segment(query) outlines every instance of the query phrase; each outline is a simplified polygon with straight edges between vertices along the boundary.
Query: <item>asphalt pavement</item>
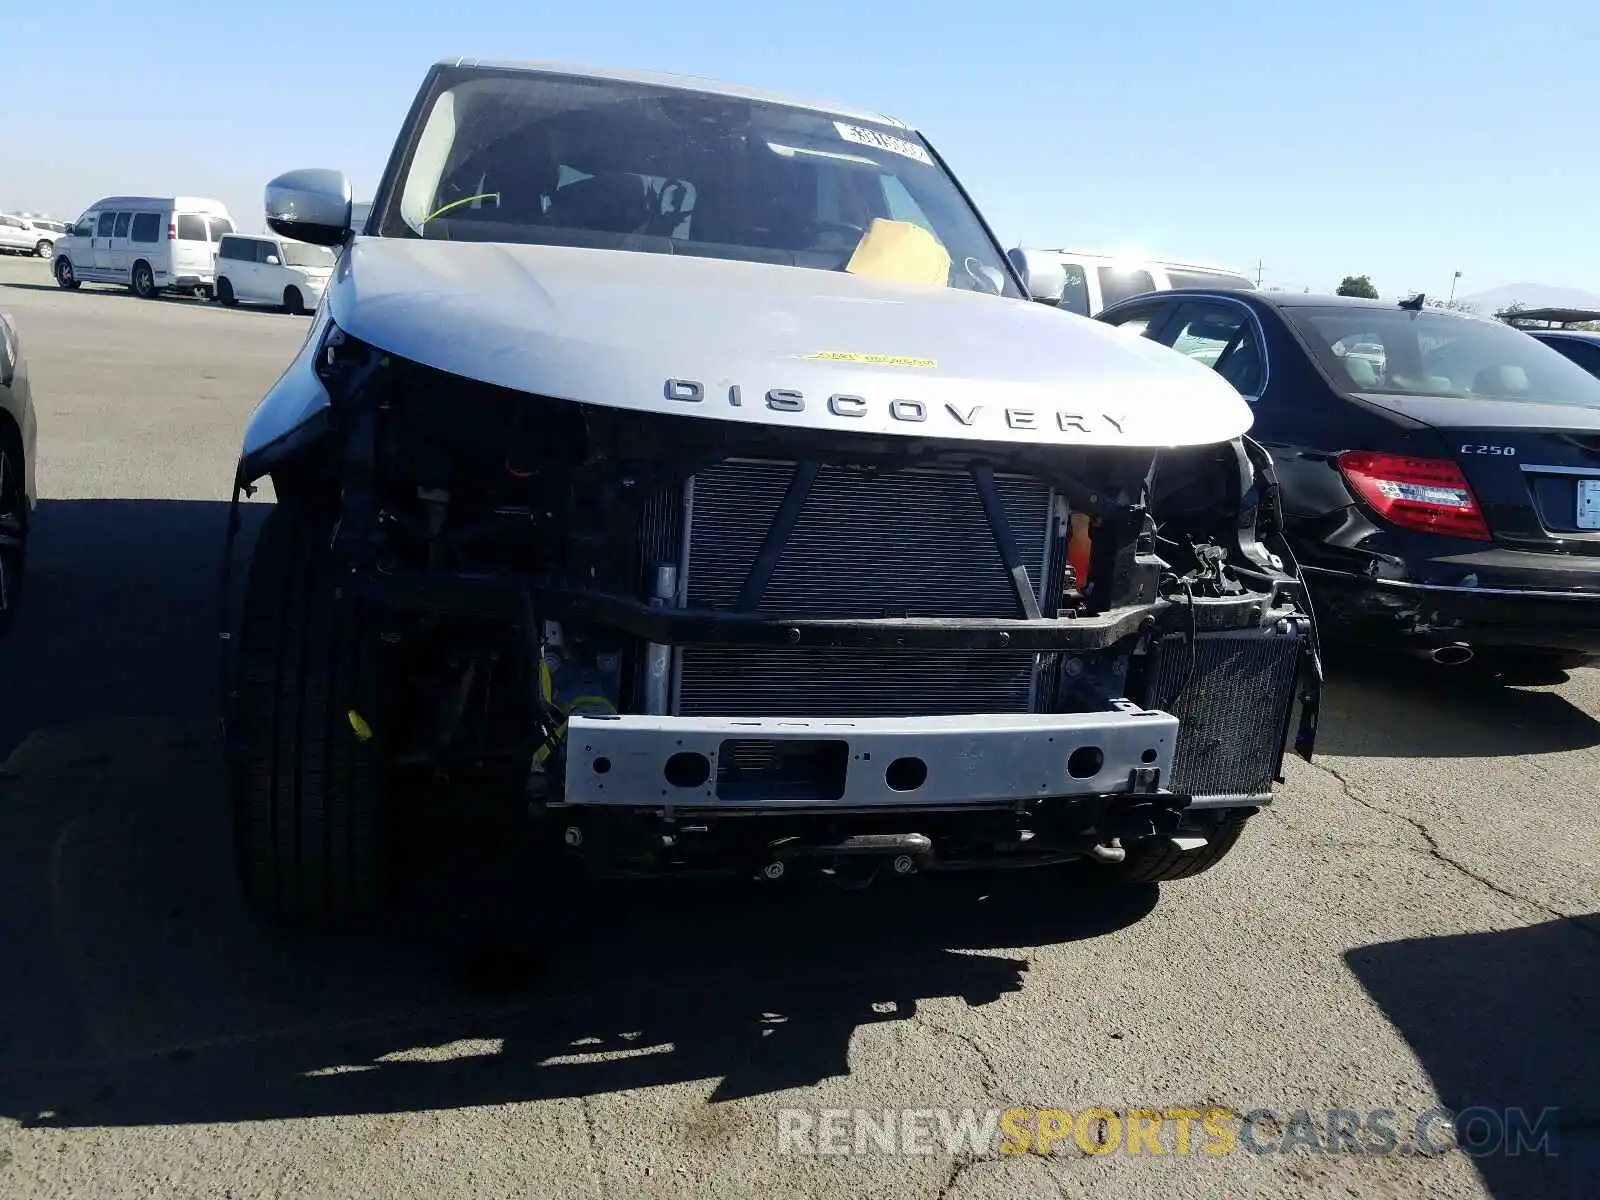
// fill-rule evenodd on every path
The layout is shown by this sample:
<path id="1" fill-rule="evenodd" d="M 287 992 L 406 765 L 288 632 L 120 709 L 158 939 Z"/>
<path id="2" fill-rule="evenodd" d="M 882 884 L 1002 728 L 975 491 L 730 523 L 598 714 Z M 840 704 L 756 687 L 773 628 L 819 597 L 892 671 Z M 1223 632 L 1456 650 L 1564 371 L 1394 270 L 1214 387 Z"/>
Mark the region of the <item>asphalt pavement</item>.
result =
<path id="1" fill-rule="evenodd" d="M 1317 763 L 1291 762 L 1278 801 L 1220 867 L 1194 881 L 1105 893 L 1074 888 L 1045 873 L 921 880 L 856 894 L 714 886 L 593 888 L 528 903 L 484 946 L 474 940 L 471 852 L 442 865 L 432 918 L 364 939 L 283 940 L 253 925 L 236 896 L 216 714 L 218 585 L 230 475 L 248 412 L 305 338 L 306 318 L 94 288 L 60 293 L 42 262 L 0 259 L 0 303 L 19 327 L 40 413 L 40 491 L 25 604 L 0 661 L 0 1197 L 939 1197 L 1569 1197 L 1600 1195 L 1600 989 L 1600 671 L 1537 686 L 1505 687 L 1415 661 L 1344 655 L 1333 661 Z M 948 1123 L 1013 1108 L 1059 1110 L 1007 1119 L 1064 1131 L 1049 1154 L 944 1145 Z M 1418 1118 L 1477 1110 L 1469 1139 L 1524 1122 L 1549 1136 L 1524 1153 L 1466 1153 L 1443 1123 L 1417 1154 Z M 1202 1112 L 1250 1137 L 1175 1140 L 1182 1118 L 1167 1118 L 1155 1142 L 1100 1149 L 1148 1109 Z M 1328 1126 L 1330 1109 L 1357 1116 L 1363 1136 L 1339 1152 Z M 1377 1144 L 1375 1110 L 1392 1110 L 1396 1146 Z M 250 504 L 247 534 L 271 500 Z"/>

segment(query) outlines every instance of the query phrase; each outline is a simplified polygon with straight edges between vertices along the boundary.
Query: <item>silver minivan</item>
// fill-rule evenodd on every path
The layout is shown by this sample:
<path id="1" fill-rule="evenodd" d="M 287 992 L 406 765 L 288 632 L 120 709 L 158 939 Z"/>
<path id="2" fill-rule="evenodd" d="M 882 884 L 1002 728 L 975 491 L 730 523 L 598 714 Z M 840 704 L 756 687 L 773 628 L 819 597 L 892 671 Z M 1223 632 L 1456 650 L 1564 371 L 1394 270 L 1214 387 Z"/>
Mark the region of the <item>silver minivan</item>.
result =
<path id="1" fill-rule="evenodd" d="M 84 282 L 117 284 L 131 288 L 138 296 L 149 299 L 167 290 L 210 295 L 218 241 L 235 228 L 221 201 L 196 197 L 147 197 L 117 196 L 104 198 L 86 210 L 67 234 L 56 240 L 53 271 L 60 287 L 71 291 Z"/>

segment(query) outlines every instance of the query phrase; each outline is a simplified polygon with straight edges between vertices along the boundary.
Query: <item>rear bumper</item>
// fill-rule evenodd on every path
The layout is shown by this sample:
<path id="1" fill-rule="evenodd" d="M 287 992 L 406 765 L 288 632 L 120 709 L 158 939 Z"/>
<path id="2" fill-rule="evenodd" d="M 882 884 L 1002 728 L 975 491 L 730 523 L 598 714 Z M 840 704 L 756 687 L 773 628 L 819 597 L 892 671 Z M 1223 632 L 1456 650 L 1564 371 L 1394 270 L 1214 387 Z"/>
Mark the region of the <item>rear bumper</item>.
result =
<path id="1" fill-rule="evenodd" d="M 1375 644 L 1427 648 L 1461 641 L 1476 646 L 1573 651 L 1600 655 L 1600 587 L 1579 589 L 1470 583 L 1441 584 L 1374 578 L 1357 574 L 1305 567 L 1306 576 L 1324 631 Z"/>
<path id="2" fill-rule="evenodd" d="M 572 717 L 568 726 L 564 798 L 566 805 L 777 811 L 807 808 L 835 811 L 960 807 L 1046 798 L 1152 792 L 1171 779 L 1179 722 L 1169 714 L 1124 704 L 1112 712 L 845 719 L 725 718 L 655 716 Z"/>

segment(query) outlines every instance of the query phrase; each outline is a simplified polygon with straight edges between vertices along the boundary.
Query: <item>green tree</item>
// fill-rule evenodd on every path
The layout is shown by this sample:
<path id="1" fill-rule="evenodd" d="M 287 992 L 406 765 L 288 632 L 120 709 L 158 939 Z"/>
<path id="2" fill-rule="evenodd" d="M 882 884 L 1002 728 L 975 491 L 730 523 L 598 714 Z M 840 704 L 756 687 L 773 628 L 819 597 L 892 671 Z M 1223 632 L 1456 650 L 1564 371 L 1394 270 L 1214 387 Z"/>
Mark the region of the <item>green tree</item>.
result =
<path id="1" fill-rule="evenodd" d="M 1376 299 L 1380 296 L 1369 276 L 1364 275 L 1358 276 L 1346 276 L 1339 285 L 1336 291 L 1337 295 L 1372 299 Z"/>

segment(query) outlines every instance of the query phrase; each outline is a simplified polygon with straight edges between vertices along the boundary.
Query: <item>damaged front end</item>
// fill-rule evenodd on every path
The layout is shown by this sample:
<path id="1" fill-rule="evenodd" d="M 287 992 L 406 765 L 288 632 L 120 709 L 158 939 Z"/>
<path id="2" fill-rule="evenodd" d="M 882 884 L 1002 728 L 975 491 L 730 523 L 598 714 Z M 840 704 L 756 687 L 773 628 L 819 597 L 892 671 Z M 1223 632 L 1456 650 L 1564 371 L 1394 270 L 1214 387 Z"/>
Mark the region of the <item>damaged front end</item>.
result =
<path id="1" fill-rule="evenodd" d="M 382 752 L 376 765 L 389 789 L 443 777 L 513 801 L 595 870 L 607 874 L 747 873 L 774 880 L 803 865 L 839 874 L 1118 859 L 1140 838 L 1201 845 L 1269 802 L 1287 745 L 1311 755 L 1320 678 L 1312 615 L 1283 541 L 1270 459 L 1248 438 L 1183 450 L 1017 445 L 785 428 L 585 405 L 466 380 L 369 347 L 323 320 L 307 353 L 330 405 L 241 463 L 240 486 L 270 473 L 281 505 L 318 503 L 335 516 L 326 532 L 351 630 L 371 648 L 373 681 L 347 715 Z"/>

